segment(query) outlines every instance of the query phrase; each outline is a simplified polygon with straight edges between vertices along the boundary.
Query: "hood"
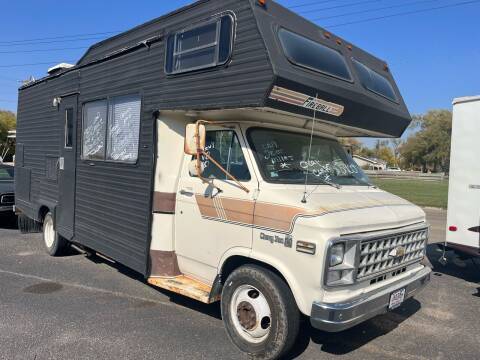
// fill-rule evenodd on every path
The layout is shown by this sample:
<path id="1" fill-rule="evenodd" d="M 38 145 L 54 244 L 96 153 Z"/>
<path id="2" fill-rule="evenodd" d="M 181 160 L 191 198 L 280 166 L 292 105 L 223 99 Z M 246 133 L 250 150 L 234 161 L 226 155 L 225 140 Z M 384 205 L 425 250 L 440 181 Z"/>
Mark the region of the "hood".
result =
<path id="1" fill-rule="evenodd" d="M 301 201 L 303 196 L 304 188 L 300 186 L 282 188 L 262 189 L 256 206 L 255 219 L 256 223 L 266 224 L 270 228 L 286 232 L 292 232 L 295 224 L 301 218 L 303 223 L 310 222 L 311 226 L 318 227 L 338 233 L 342 235 L 362 232 L 373 231 L 405 226 L 420 222 L 425 221 L 425 214 L 419 207 L 397 196 L 378 189 L 363 187 L 349 187 L 345 186 L 338 190 L 325 186 L 317 188 L 308 186 L 307 193 L 313 192 L 308 198 L 304 205 Z"/>

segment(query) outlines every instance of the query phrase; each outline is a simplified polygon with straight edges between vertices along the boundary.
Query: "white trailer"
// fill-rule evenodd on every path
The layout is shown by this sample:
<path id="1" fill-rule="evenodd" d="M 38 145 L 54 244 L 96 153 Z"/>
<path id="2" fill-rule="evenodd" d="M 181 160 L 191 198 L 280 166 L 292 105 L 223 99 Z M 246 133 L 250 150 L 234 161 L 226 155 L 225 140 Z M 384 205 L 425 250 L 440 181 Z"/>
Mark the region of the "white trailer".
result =
<path id="1" fill-rule="evenodd" d="M 458 98 L 453 101 L 453 117 L 451 151 L 449 186 L 446 246 L 464 254 L 480 256 L 480 163 L 479 159 L 480 149 L 479 141 L 480 127 L 480 96 Z"/>

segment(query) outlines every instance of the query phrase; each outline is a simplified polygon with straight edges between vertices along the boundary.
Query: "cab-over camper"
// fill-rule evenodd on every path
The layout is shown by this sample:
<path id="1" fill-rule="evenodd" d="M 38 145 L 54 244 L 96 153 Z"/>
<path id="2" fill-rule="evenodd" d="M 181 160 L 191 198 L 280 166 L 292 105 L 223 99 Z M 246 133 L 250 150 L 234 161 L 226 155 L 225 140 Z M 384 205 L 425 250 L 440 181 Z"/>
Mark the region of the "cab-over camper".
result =
<path id="1" fill-rule="evenodd" d="M 394 308 L 417 293 L 430 279 L 430 269 L 422 264 L 429 230 L 422 210 L 407 201 L 375 188 L 339 143 L 337 138 L 357 136 L 399 137 L 412 121 L 387 64 L 335 35 L 324 30 L 272 1 L 243 0 L 209 1 L 200 1 L 92 46 L 74 66 L 57 66 L 48 76 L 19 88 L 16 170 L 16 211 L 21 214 L 22 231 L 30 231 L 42 224 L 46 250 L 55 257 L 70 243 L 102 254 L 142 274 L 148 283 L 208 303 L 220 300 L 227 333 L 239 349 L 258 358 L 276 358 L 288 351 L 297 337 L 301 314 L 308 316 L 314 327 L 328 331 L 340 331 Z"/>

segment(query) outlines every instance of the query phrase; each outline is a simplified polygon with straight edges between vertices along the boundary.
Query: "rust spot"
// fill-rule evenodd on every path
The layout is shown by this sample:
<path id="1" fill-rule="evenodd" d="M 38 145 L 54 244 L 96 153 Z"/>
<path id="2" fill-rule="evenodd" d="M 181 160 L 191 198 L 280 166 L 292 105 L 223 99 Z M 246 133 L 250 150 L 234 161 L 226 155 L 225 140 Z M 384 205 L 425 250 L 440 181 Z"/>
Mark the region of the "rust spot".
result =
<path id="1" fill-rule="evenodd" d="M 218 300 L 218 298 L 210 298 L 211 288 L 212 287 L 199 281 L 191 278 L 184 275 L 174 277 L 151 277 L 146 281 L 151 285 L 171 291 L 197 300 L 207 304 L 214 302 Z"/>
<path id="2" fill-rule="evenodd" d="M 243 301 L 238 305 L 237 310 L 237 316 L 241 326 L 247 330 L 253 330 L 256 326 L 257 325 L 256 320 L 256 313 L 253 307 L 249 302 Z"/>

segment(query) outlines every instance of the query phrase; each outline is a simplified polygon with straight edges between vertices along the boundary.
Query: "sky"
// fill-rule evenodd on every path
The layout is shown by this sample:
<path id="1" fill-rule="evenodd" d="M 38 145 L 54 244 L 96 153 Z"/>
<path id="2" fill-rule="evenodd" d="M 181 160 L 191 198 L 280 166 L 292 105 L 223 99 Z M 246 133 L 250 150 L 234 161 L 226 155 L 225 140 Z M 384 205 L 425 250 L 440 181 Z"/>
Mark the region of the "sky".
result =
<path id="1" fill-rule="evenodd" d="M 384 60 L 388 63 L 411 114 L 421 114 L 431 109 L 450 109 L 454 97 L 480 95 L 480 28 L 479 24 L 480 0 L 278 0 L 278 2 L 361 48 Z M 138 0 L 134 1 L 110 0 L 83 0 L 79 2 L 61 2 L 50 0 L 0 0 L 1 17 L 0 28 L 0 108 L 16 112 L 19 81 L 33 76 L 37 78 L 45 76 L 47 68 L 60 62 L 76 62 L 89 46 L 120 31 L 126 30 L 192 2 L 184 0 Z M 441 8 L 433 11 L 421 11 L 432 8 Z M 410 13 L 403 16 L 392 16 L 400 13 Z M 372 20 L 384 16 L 388 18 Z M 448 7 L 455 4 L 463 5 Z"/>

